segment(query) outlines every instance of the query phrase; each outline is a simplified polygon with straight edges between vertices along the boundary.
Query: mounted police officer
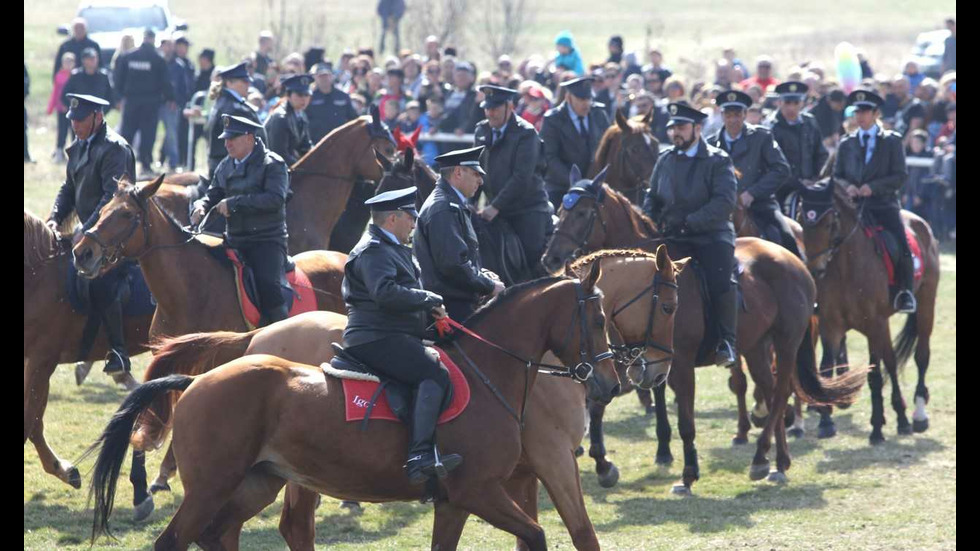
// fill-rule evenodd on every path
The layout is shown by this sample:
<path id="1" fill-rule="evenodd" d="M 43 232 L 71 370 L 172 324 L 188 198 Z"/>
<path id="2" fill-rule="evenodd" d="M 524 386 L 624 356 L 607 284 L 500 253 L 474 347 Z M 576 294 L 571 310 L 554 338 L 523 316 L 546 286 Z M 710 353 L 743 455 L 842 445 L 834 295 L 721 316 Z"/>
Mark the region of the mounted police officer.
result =
<path id="1" fill-rule="evenodd" d="M 76 230 L 76 236 L 80 236 L 98 221 L 101 208 L 110 201 L 117 189 L 117 181 L 124 176 L 132 179 L 136 173 L 134 153 L 128 143 L 104 122 L 104 109 L 110 105 L 107 100 L 95 96 L 70 93 L 67 116 L 77 139 L 67 150 L 68 160 L 65 181 L 58 194 L 47 223 L 55 231 L 74 210 L 81 224 Z M 118 267 L 89 282 L 88 290 L 92 306 L 98 312 L 105 327 L 110 350 L 107 356 L 104 371 L 118 380 L 129 380 L 130 362 L 125 345 L 122 304 L 126 286 L 127 269 Z M 79 283 L 83 285 L 88 281 L 80 278 Z"/>
<path id="2" fill-rule="evenodd" d="M 222 122 L 224 114 L 246 118 L 261 126 L 261 122 L 254 107 L 247 103 L 246 99 L 252 79 L 248 72 L 246 62 L 235 65 L 218 69 L 220 83 L 214 83 L 209 93 L 209 98 L 216 101 L 210 111 L 207 126 L 209 138 L 208 168 L 209 179 L 212 179 L 217 166 L 228 154 L 222 137 L 224 129 Z M 263 127 L 254 134 L 264 142 L 268 139 Z"/>
<path id="3" fill-rule="evenodd" d="M 541 140 L 531 124 L 514 114 L 513 103 L 518 91 L 498 86 L 488 85 L 479 88 L 486 98 L 480 105 L 487 118 L 477 124 L 474 139 L 476 146 L 485 146 L 482 162 L 488 175 L 488 182 L 484 187 L 490 204 L 478 212 L 479 216 L 488 222 L 499 216 L 510 224 L 523 244 L 526 261 L 534 276 L 544 275 L 541 259 L 548 237 L 553 231 L 552 210 L 541 175 L 543 162 Z"/>
<path id="4" fill-rule="evenodd" d="M 505 288 L 495 274 L 481 268 L 478 238 L 471 221 L 472 211 L 469 202 L 482 184 L 485 173 L 480 165 L 479 158 L 485 147 L 479 147 L 455 151 L 436 157 L 441 172 L 433 192 L 423 204 L 413 241 L 413 247 L 420 266 L 422 283 L 426 289 L 442 296 L 446 310 L 453 319 L 462 321 L 475 311 L 481 297 L 498 293 Z"/>
<path id="5" fill-rule="evenodd" d="M 285 204 L 288 187 L 287 166 L 280 156 L 266 148 L 261 139 L 255 135 L 263 128 L 249 118 L 223 115 L 224 132 L 220 135 L 228 154 L 217 166 L 206 196 L 196 202 L 191 218 L 192 225 L 198 224 L 206 213 L 212 208 L 227 219 L 226 243 L 241 253 L 246 264 L 251 267 L 259 297 L 260 325 L 265 325 L 288 318 L 288 307 L 283 287 L 287 237 Z"/>
<path id="6" fill-rule="evenodd" d="M 791 168 L 791 174 L 777 193 L 777 199 L 781 205 L 785 205 L 786 197 L 791 193 L 799 190 L 804 186 L 810 187 L 820 176 L 829 155 L 822 142 L 821 132 L 815 118 L 802 110 L 809 88 L 805 83 L 796 81 L 787 81 L 776 86 L 775 90 L 779 97 L 779 107 L 777 112 L 766 122 Z M 794 208 L 787 211 L 792 218 L 795 214 Z"/>
<path id="7" fill-rule="evenodd" d="M 735 348 L 737 305 L 736 289 L 731 279 L 734 265 L 734 229 L 731 219 L 738 188 L 732 162 L 727 153 L 708 144 L 701 136 L 702 124 L 707 115 L 683 103 L 672 103 L 667 106 L 670 117 L 668 128 L 674 146 L 662 153 L 651 178 L 650 185 L 643 207 L 644 213 L 657 221 L 669 247 L 671 258 L 694 257 L 702 269 L 710 299 L 712 319 L 717 324 L 720 340 L 715 356 L 715 364 L 729 367 L 736 361 Z"/>
<path id="8" fill-rule="evenodd" d="M 430 316 L 438 320 L 446 316 L 441 296 L 423 289 L 419 280 L 420 270 L 407 244 L 416 223 L 416 187 L 381 193 L 366 201 L 372 212 L 372 221 L 367 232 L 351 251 L 346 264 L 342 292 L 348 311 L 348 323 L 344 333 L 346 351 L 388 378 L 416 389 L 412 418 L 412 434 L 405 468 L 411 484 L 420 484 L 435 473 L 434 437 L 438 417 L 450 388 L 449 376 L 436 359 L 428 354 L 422 342 Z M 457 467 L 463 459 L 457 455 L 442 455 L 441 460 L 448 471 Z"/>
<path id="9" fill-rule="evenodd" d="M 589 76 L 564 82 L 560 86 L 565 89 L 565 100 L 559 106 L 548 111 L 544 116 L 541 135 L 544 145 L 544 157 L 548 167 L 545 178 L 547 192 L 553 208 L 557 211 L 564 195 L 569 189 L 569 174 L 572 165 L 577 165 L 582 175 L 588 174 L 597 149 L 603 135 L 611 123 L 604 104 L 593 101 L 592 84 L 596 78 Z"/>
<path id="10" fill-rule="evenodd" d="M 723 111 L 724 128 L 707 140 L 708 144 L 723 150 L 729 155 L 735 167 L 741 174 L 738 184 L 738 201 L 745 207 L 747 216 L 751 216 L 763 237 L 782 245 L 797 256 L 801 257 L 796 241 L 788 222 L 780 210 L 773 195 L 790 176 L 790 168 L 778 145 L 773 139 L 771 132 L 763 127 L 745 123 L 746 111 L 754 103 L 748 94 L 738 91 L 727 91 L 718 95 L 715 102 Z M 770 239 L 770 228 L 779 234 L 777 239 Z"/>
<path id="11" fill-rule="evenodd" d="M 900 198 L 907 176 L 906 161 L 901 137 L 898 133 L 880 128 L 877 123 L 883 99 L 873 92 L 858 90 L 851 93 L 847 99 L 848 106 L 856 106 L 855 119 L 859 128 L 845 137 L 841 142 L 836 159 L 833 176 L 846 190 L 850 196 L 864 201 L 866 210 L 891 234 L 898 245 L 900 253 L 896 259 L 896 281 L 899 291 L 894 300 L 894 308 L 900 313 L 915 313 L 917 305 L 913 292 L 914 280 L 914 267 L 900 214 Z"/>
<path id="12" fill-rule="evenodd" d="M 313 144 L 317 144 L 325 136 L 336 128 L 358 117 L 357 113 L 353 106 L 349 95 L 334 86 L 334 75 L 332 67 L 328 62 L 321 62 L 316 65 L 314 69 L 315 86 L 306 113 L 309 123 L 310 138 Z"/>
<path id="13" fill-rule="evenodd" d="M 309 122 L 304 111 L 310 101 L 310 86 L 313 81 L 313 76 L 303 74 L 289 77 L 282 81 L 282 86 L 286 95 L 286 102 L 274 110 L 269 116 L 266 122 L 265 127 L 268 138 L 268 148 L 281 156 L 288 166 L 292 166 L 312 148 L 309 130 Z"/>

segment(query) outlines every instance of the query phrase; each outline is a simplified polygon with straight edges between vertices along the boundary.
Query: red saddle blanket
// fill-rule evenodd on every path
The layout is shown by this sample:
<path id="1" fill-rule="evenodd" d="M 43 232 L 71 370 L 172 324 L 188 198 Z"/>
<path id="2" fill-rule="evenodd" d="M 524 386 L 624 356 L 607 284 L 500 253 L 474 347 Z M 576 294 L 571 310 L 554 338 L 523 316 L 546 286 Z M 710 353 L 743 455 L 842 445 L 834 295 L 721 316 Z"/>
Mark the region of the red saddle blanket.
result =
<path id="1" fill-rule="evenodd" d="M 896 285 L 894 263 L 885 243 L 883 234 L 884 230 L 880 225 L 873 228 L 865 225 L 864 230 L 867 236 L 874 239 L 885 263 L 887 273 L 890 287 Z M 917 284 L 923 276 L 924 268 L 920 247 L 915 235 L 911 229 L 906 226 L 905 229 L 906 239 L 913 258 L 914 274 L 914 279 Z"/>
<path id="2" fill-rule="evenodd" d="M 294 293 L 294 298 L 288 316 L 292 317 L 302 313 L 314 311 L 318 308 L 313 287 L 307 275 L 297 265 L 293 270 L 286 273 L 286 278 Z M 244 281 L 244 265 L 233 249 L 226 248 L 225 253 L 234 266 L 237 293 L 243 316 L 250 330 L 258 327 L 261 315 L 257 307 L 246 291 Z"/>
<path id="3" fill-rule="evenodd" d="M 363 420 L 370 402 L 380 383 L 376 382 L 350 379 L 342 379 L 346 408 L 346 421 L 351 422 L 358 422 Z M 448 369 L 453 390 L 452 401 L 446 410 L 439 417 L 438 424 L 442 424 L 454 419 L 462 413 L 470 401 L 470 389 L 466 380 L 459 368 L 441 348 L 433 347 L 438 351 L 441 361 Z M 382 393 L 375 404 L 370 416 L 371 420 L 381 420 L 400 421 L 390 408 L 386 395 Z"/>

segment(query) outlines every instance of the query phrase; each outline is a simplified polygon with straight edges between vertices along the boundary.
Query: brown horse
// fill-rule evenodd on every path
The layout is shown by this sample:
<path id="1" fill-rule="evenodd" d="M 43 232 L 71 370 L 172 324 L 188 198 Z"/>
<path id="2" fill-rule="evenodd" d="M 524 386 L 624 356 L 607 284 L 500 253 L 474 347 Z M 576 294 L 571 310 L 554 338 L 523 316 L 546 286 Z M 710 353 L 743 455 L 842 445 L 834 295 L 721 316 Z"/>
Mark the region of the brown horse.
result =
<path id="1" fill-rule="evenodd" d="M 770 476 L 775 480 L 784 480 L 790 461 L 783 416 L 788 397 L 793 387 L 811 402 L 845 404 L 853 401 L 862 383 L 860 376 L 852 373 L 832 381 L 821 380 L 816 371 L 813 345 L 806 336 L 816 294 L 814 283 L 802 262 L 782 247 L 755 238 L 739 238 L 736 242 L 736 257 L 744 270 L 740 280 L 744 308 L 750 315 L 741 317 L 737 330 L 737 346 L 747 362 L 756 385 L 761 388 L 770 414 L 759 440 L 750 471 L 753 480 L 765 477 L 770 469 L 767 454 L 774 433 L 777 441 L 777 472 Z M 663 242 L 652 221 L 631 204 L 626 197 L 604 185 L 598 186 L 593 182 L 569 210 L 561 209 L 559 223 L 543 257 L 544 266 L 553 271 L 560 268 L 564 262 L 585 252 L 608 248 L 638 247 L 650 250 Z M 681 310 L 676 321 L 673 368 L 667 382 L 677 395 L 679 431 L 684 444 L 685 466 L 681 482 L 673 487 L 676 493 L 688 493 L 699 472 L 695 444 L 694 411 L 695 367 L 710 364 L 700 351 L 706 331 L 703 299 L 695 270 L 684 270 L 678 278 Z M 664 406 L 663 385 L 655 387 L 658 443 L 656 463 L 669 464 L 673 459 L 669 448 L 670 430 Z M 590 456 L 596 459 L 597 472 L 602 476 L 610 470 L 602 439 L 602 407 L 592 408 Z M 747 437 L 748 421 L 740 417 L 735 443 Z M 775 349 L 778 380 L 774 382 L 771 368 L 771 347 Z"/>
<path id="2" fill-rule="evenodd" d="M 317 367 L 293 363 L 274 356 L 248 356 L 196 377 L 172 376 L 143 384 L 130 395 L 93 449 L 101 448 L 92 479 L 97 502 L 94 536 L 106 529 L 118 469 L 127 449 L 134 421 L 154 398 L 170 390 L 184 390 L 174 413 L 174 448 L 180 461 L 185 498 L 165 532 L 157 540 L 156 549 L 185 549 L 194 541 L 205 547 L 236 547 L 239 526 L 273 501 L 287 480 L 338 498 L 372 502 L 419 499 L 424 489 L 408 485 L 400 460 L 410 434 L 401 423 L 374 423 L 366 432 L 343 419 L 344 402 L 340 381 L 323 375 Z M 449 339 L 449 354 L 461 365 L 471 390 L 470 405 L 460 416 L 438 428 L 441 448 L 464 455 L 464 463 L 439 485 L 432 542 L 434 548 L 455 549 L 468 513 L 475 513 L 494 526 L 514 534 L 532 549 L 546 549 L 543 530 L 506 494 L 504 484 L 522 455 L 521 432 L 525 391 L 533 388 L 538 373 L 532 366 L 550 349 L 586 383 L 590 399 L 607 403 L 619 390 L 619 382 L 606 345 L 605 318 L 595 286 L 601 268 L 596 264 L 584 282 L 562 278 L 543 278 L 507 290 L 467 320 L 467 326 L 492 342 L 504 343 L 518 360 L 475 339 Z M 228 409 L 234 402 L 236 415 L 215 415 Z M 574 461 L 547 468 L 574 468 Z M 480 366 L 486 377 L 477 378 L 474 366 Z M 212 418 L 206 427 L 196 420 Z"/>
<path id="3" fill-rule="evenodd" d="M 928 418 L 925 407 L 929 399 L 925 378 L 930 356 L 929 344 L 934 323 L 936 299 L 940 274 L 938 244 L 929 225 L 915 214 L 905 211 L 901 213 L 905 225 L 912 230 L 922 253 L 923 274 L 915 289 L 918 311 L 910 315 L 893 345 L 887 319 L 894 313 L 885 265 L 879 257 L 874 240 L 863 232 L 862 211 L 831 178 L 825 178 L 813 188 L 802 191 L 805 241 L 809 251 L 808 266 L 817 281 L 821 341 L 823 348 L 822 366 L 833 365 L 846 330 L 855 329 L 868 338 L 871 368 L 868 375 L 872 404 L 870 444 L 884 442 L 881 426 L 885 424 L 882 387 L 881 362 L 884 362 L 892 387 L 891 403 L 897 417 L 897 430 L 899 435 L 928 430 Z M 913 423 L 909 424 L 898 378 L 899 370 L 913 353 L 918 370 Z M 821 409 L 821 428 L 833 428 L 829 409 Z"/>
<path id="4" fill-rule="evenodd" d="M 583 386 L 555 377 L 544 377 L 534 385 L 529 398 L 535 409 L 528 419 L 521 438 L 526 452 L 507 485 L 508 492 L 530 517 L 537 520 L 537 479 L 543 481 L 577 548 L 592 549 L 596 541 L 594 529 L 580 497 L 580 482 L 574 457 L 568 452 L 579 447 L 585 431 L 583 412 L 585 394 Z M 250 354 L 273 354 L 292 361 L 315 365 L 328 361 L 334 356 L 330 342 L 341 342 L 347 317 L 327 312 L 311 312 L 247 333 L 224 332 L 193 334 L 164 340 L 153 345 L 154 359 L 146 370 L 146 381 L 174 374 L 197 375 L 225 362 Z M 654 345 L 673 342 L 673 314 L 677 306 L 676 290 L 673 286 L 684 264 L 672 263 L 663 246 L 656 255 L 639 251 L 606 251 L 575 263 L 579 272 L 591 267 L 593 259 L 600 263 L 602 272 L 595 286 L 603 288 L 603 310 L 610 313 L 608 330 L 613 340 L 644 344 L 648 340 Z M 315 538 L 314 507 L 317 501 L 316 493 L 291 483 L 287 487 L 280 525 L 280 530 L 292 550 L 312 549 Z M 669 373 L 670 354 L 652 346 L 642 352 L 644 361 L 626 366 L 616 364 L 625 393 L 634 379 L 649 386 Z M 160 400 L 152 407 L 153 414 L 141 419 L 133 438 L 138 447 L 152 447 L 151 443 L 163 440 L 170 418 L 170 406 L 159 409 Z M 549 469 L 544 466 L 567 464 L 563 470 Z M 655 288 L 644 283 L 655 279 L 662 283 Z"/>
<path id="5" fill-rule="evenodd" d="M 70 246 L 63 241 L 39 218 L 24 210 L 24 443 L 30 438 L 36 449 L 45 471 L 76 488 L 81 488 L 81 479 L 77 468 L 69 462 L 59 458 L 45 440 L 43 421 L 49 393 L 49 380 L 59 363 L 74 362 L 92 362 L 104 358 L 108 350 L 104 334 L 97 338 L 87 356 L 82 357 L 79 349 L 87 317 L 74 311 L 69 301 L 65 280 L 71 261 Z M 144 351 L 152 316 L 125 318 L 125 330 L 129 353 L 136 354 Z"/>
<path id="6" fill-rule="evenodd" d="M 615 115 L 615 123 L 606 130 L 595 153 L 595 159 L 591 166 L 589 177 L 595 177 L 602 168 L 608 166 L 605 180 L 611 188 L 625 195 L 629 200 L 638 205 L 642 203 L 644 191 L 648 183 L 659 155 L 659 142 L 653 135 L 650 128 L 653 112 L 645 116 L 638 116 L 628 120 L 618 109 Z"/>
<path id="7" fill-rule="evenodd" d="M 418 210 L 434 189 L 438 176 L 425 162 L 422 158 L 415 155 L 414 149 L 409 148 L 396 155 L 396 161 L 392 162 L 379 153 L 377 157 L 386 174 L 379 183 L 376 194 L 398 189 L 403 189 L 413 186 L 417 187 L 416 206 Z"/>

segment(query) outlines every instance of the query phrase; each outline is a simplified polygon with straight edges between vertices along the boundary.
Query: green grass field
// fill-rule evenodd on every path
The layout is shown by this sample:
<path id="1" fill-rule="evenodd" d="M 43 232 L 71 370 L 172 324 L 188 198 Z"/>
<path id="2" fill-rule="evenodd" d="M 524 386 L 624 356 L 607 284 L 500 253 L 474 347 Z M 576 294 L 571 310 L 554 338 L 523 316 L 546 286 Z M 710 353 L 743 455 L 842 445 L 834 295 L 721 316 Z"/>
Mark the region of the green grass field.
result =
<path id="1" fill-rule="evenodd" d="M 709 367 L 698 371 L 697 422 L 702 478 L 689 499 L 671 496 L 668 489 L 681 475 L 681 451 L 673 408 L 670 415 L 674 431 L 673 452 L 679 462 L 666 469 L 654 466 L 655 436 L 652 418 L 644 417 L 634 396 L 617 399 L 606 413 L 607 449 L 623 475 L 616 488 L 599 488 L 587 457 L 580 460 L 588 509 L 604 549 L 717 549 L 721 548 L 854 550 L 955 549 L 956 532 L 956 294 L 955 249 L 945 252 L 929 380 L 931 428 L 926 434 L 898 437 L 893 412 L 886 404 L 886 445 L 869 447 L 870 398 L 865 388 L 858 404 L 836 416 L 839 433 L 833 440 L 816 441 L 816 418 L 808 413 L 806 438 L 789 443 L 794 461 L 788 486 L 750 482 L 747 474 L 755 444 L 733 449 L 729 442 L 735 428 L 735 398 L 727 389 L 727 371 Z M 642 45 L 645 26 L 652 24 L 670 65 L 685 70 L 679 59 L 709 60 L 723 44 L 734 44 L 743 59 L 768 51 L 785 67 L 789 60 L 810 57 L 828 65 L 835 42 L 848 38 L 866 49 L 876 68 L 895 73 L 916 32 L 939 26 L 943 16 L 956 11 L 954 2 L 847 2 L 840 0 L 781 7 L 755 0 L 738 4 L 714 1 L 692 6 L 661 5 L 637 10 L 625 0 L 614 0 L 598 9 L 582 0 L 572 0 L 562 7 L 539 5 L 527 51 L 548 52 L 554 33 L 566 27 L 575 33 L 588 61 L 602 55 L 608 35 L 623 33 L 629 50 Z M 65 169 L 47 161 L 54 144 L 52 118 L 42 114 L 50 88 L 50 61 L 60 39 L 52 30 L 72 17 L 76 2 L 55 0 L 41 4 L 25 3 L 25 58 L 33 75 L 30 103 L 32 153 L 41 162 L 25 166 L 25 208 L 46 216 Z M 24 447 L 24 549 L 88 549 L 91 517 L 86 490 L 74 490 L 43 472 L 31 444 Z M 362 515 L 352 516 L 325 498 L 317 513 L 317 549 L 425 549 L 432 524 L 431 507 L 410 503 L 367 506 Z M 64 459 L 74 459 L 94 441 L 125 395 L 95 368 L 86 385 L 76 388 L 69 365 L 55 372 L 45 424 L 48 441 Z M 218 46 L 220 64 L 245 51 L 261 22 L 263 3 L 216 0 L 205 5 L 175 0 L 171 8 L 191 25 L 192 52 L 205 45 Z M 178 476 L 172 494 L 157 495 L 157 509 L 147 523 L 130 522 L 132 493 L 124 466 L 113 524 L 119 541 L 100 540 L 94 549 L 147 549 L 166 525 L 183 496 Z M 343 6 L 330 2 L 318 6 L 330 16 L 324 44 L 370 45 L 374 42 L 373 2 Z M 277 527 L 281 500 L 245 526 L 242 549 L 284 549 Z M 462 535 L 462 549 L 511 549 L 513 538 L 473 518 Z M 553 549 L 571 549 L 571 541 L 545 493 L 541 493 L 541 520 Z M 849 344 L 853 361 L 867 357 L 864 339 L 852 333 Z M 901 386 L 910 405 L 915 381 L 914 364 L 907 369 Z M 163 453 L 150 454 L 147 469 L 155 475 Z M 148 358 L 137 357 L 134 370 L 141 376 Z M 84 483 L 88 484 L 91 462 L 81 466 Z M 477 44 L 468 47 L 480 59 Z M 893 333 L 903 320 L 894 319 Z"/>

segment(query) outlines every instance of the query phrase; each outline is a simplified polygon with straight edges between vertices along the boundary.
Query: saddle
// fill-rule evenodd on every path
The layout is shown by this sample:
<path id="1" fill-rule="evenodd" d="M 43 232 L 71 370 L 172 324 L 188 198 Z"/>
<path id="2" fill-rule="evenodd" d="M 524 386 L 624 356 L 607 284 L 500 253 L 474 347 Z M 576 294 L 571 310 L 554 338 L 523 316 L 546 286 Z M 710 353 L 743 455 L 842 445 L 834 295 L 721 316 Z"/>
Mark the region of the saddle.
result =
<path id="1" fill-rule="evenodd" d="M 197 242 L 205 246 L 215 259 L 232 269 L 235 275 L 237 295 L 244 319 L 250 330 L 257 327 L 261 316 L 258 306 L 258 294 L 251 268 L 244 263 L 242 255 L 224 242 L 223 238 L 205 234 L 200 234 L 194 237 Z M 311 282 L 305 272 L 296 267 L 292 257 L 287 256 L 284 275 L 280 280 L 280 285 L 287 290 L 286 296 L 289 318 L 305 312 L 315 311 L 317 307 L 316 296 Z"/>
<path id="2" fill-rule="evenodd" d="M 865 235 L 874 241 L 876 252 L 881 256 L 886 268 L 890 288 L 894 295 L 896 289 L 895 260 L 901 253 L 896 237 L 876 221 L 872 212 L 866 211 L 861 222 Z M 906 240 L 912 255 L 914 281 L 917 285 L 923 276 L 924 270 L 920 246 L 914 233 L 908 226 L 903 224 Z"/>
<path id="3" fill-rule="evenodd" d="M 322 363 L 321 368 L 325 375 L 341 379 L 344 391 L 346 422 L 361 421 L 361 430 L 366 430 L 369 419 L 396 421 L 410 424 L 414 397 L 414 389 L 377 373 L 367 365 L 351 355 L 340 344 L 332 343 L 334 358 L 328 363 Z M 451 386 L 443 402 L 438 424 L 449 422 L 461 414 L 468 405 L 470 398 L 469 385 L 459 368 L 443 350 L 435 347 L 427 347 L 427 353 L 439 358 L 441 366 L 449 372 Z"/>
<path id="4" fill-rule="evenodd" d="M 711 298 L 703 271 L 696 259 L 692 257 L 688 267 L 694 269 L 699 285 L 699 289 L 702 300 L 705 331 L 697 353 L 695 366 L 714 364 L 714 355 L 719 343 L 720 337 L 718 326 L 711 318 L 710 314 L 712 310 Z M 744 267 L 736 257 L 730 280 L 735 284 L 738 308 L 740 312 L 748 312 L 744 299 L 739 280 L 744 271 Z"/>
<path id="5" fill-rule="evenodd" d="M 531 276 L 531 271 L 526 261 L 522 242 L 510 224 L 500 217 L 496 217 L 492 222 L 487 222 L 478 216 L 472 216 L 472 223 L 477 234 L 480 250 L 481 262 L 483 267 L 499 275 L 505 285 L 510 286 L 528 280 Z"/>

